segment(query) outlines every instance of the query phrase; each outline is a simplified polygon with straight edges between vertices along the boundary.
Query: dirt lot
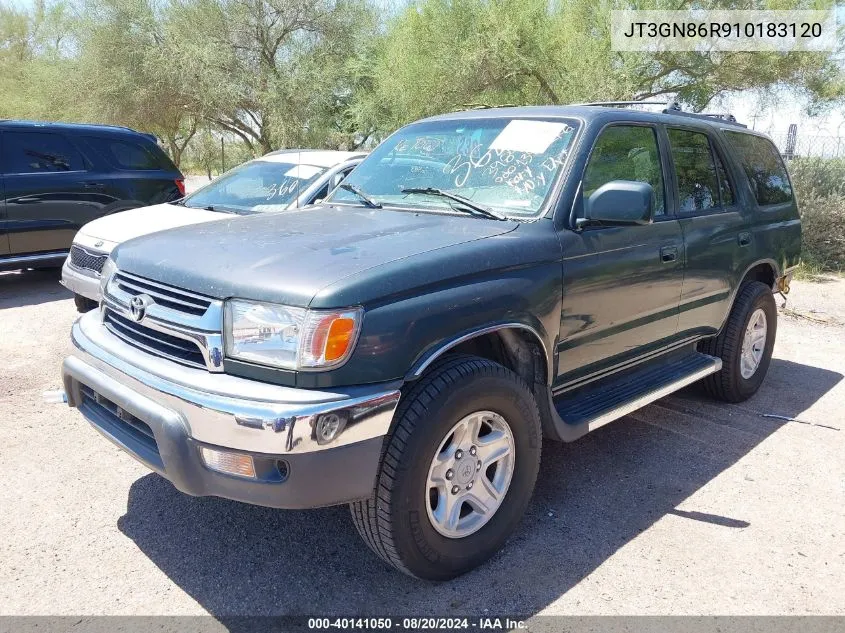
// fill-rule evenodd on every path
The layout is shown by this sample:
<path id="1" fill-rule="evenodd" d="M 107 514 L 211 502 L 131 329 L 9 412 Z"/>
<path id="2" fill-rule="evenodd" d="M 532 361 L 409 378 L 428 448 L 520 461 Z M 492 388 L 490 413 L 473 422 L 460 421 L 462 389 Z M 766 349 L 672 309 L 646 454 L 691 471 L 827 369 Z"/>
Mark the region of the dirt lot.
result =
<path id="1" fill-rule="evenodd" d="M 387 569 L 360 542 L 344 507 L 305 512 L 280 512 L 218 499 L 186 497 L 104 440 L 74 410 L 41 402 L 41 392 L 59 386 L 59 365 L 69 348 L 68 329 L 76 316 L 72 302 L 52 272 L 0 273 L 0 521 L 0 614 L 318 614 L 480 614 L 490 612 L 518 614 L 845 614 L 845 327 L 845 280 L 831 278 L 823 283 L 793 283 L 788 312 L 782 314 L 771 372 L 758 396 L 740 406 L 717 405 L 691 389 L 660 401 L 571 445 L 545 445 L 540 480 L 527 516 L 505 550 L 484 567 L 453 582 L 437 584 L 416 581 Z M 795 423 L 761 415 L 772 414 L 801 420 Z"/>

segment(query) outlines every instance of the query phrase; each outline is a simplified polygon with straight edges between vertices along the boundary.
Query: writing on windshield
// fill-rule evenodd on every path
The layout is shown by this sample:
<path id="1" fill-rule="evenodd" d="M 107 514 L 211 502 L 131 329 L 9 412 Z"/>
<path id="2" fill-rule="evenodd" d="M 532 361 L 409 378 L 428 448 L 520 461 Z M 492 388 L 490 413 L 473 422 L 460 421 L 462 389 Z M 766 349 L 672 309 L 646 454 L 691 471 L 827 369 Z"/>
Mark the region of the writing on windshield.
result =
<path id="1" fill-rule="evenodd" d="M 446 207 L 455 204 L 442 197 L 438 199 L 423 194 L 402 192 L 411 189 L 435 188 L 462 196 L 486 207 L 500 209 L 510 215 L 535 214 L 543 204 L 568 154 L 578 122 L 567 120 L 495 119 L 472 119 L 463 121 L 449 121 L 414 124 L 398 132 L 375 150 L 346 180 L 380 203 Z M 346 192 L 336 192 L 333 200 L 353 200 L 354 196 Z"/>

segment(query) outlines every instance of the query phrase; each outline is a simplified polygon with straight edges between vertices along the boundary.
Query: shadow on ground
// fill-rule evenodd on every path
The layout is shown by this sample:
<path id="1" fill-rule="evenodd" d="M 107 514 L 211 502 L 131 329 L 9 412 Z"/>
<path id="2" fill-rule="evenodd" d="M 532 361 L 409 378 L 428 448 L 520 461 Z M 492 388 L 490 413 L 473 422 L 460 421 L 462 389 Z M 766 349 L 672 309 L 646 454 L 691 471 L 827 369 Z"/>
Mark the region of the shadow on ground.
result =
<path id="1" fill-rule="evenodd" d="M 31 305 L 35 305 L 72 298 L 73 294 L 60 284 L 61 274 L 61 268 L 52 269 L 9 271 L 0 272 L 0 309 L 13 308 Z"/>
<path id="2" fill-rule="evenodd" d="M 789 417 L 798 416 L 843 379 L 839 373 L 775 359 L 763 388 L 755 398 L 737 406 L 714 403 L 693 389 L 671 396 L 570 445 L 546 443 L 538 486 L 526 517 L 503 551 L 482 567 L 452 582 L 436 584 L 408 578 L 383 564 L 363 545 L 350 521 L 346 506 L 310 511 L 276 511 L 213 498 L 192 498 L 181 494 L 156 474 L 138 479 L 130 488 L 127 511 L 118 526 L 167 576 L 211 614 L 226 622 L 226 616 L 280 614 L 404 615 L 409 614 L 480 614 L 493 606 L 496 612 L 532 615 L 561 596 L 631 540 L 666 514 L 712 523 L 728 531 L 749 526 L 743 517 L 724 517 L 676 507 L 788 422 L 763 418 L 760 413 L 772 412 Z"/>

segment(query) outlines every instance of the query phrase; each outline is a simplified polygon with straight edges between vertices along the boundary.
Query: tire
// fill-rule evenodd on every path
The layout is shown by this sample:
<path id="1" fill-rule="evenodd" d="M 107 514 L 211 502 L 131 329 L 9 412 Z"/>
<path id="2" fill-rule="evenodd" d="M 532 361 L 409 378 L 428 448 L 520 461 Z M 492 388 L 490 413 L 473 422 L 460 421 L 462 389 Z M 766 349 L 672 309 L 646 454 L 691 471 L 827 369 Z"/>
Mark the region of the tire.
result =
<path id="1" fill-rule="evenodd" d="M 720 334 L 699 344 L 699 351 L 720 358 L 723 364 L 722 369 L 704 379 L 702 383 L 705 390 L 709 395 L 717 399 L 733 403 L 745 401 L 757 392 L 765 377 L 770 363 L 776 335 L 777 323 L 777 309 L 771 289 L 762 282 L 753 281 L 743 285 L 740 289 L 723 330 Z M 758 309 L 764 313 L 766 326 L 765 343 L 762 348 L 762 357 L 751 375 L 743 375 L 742 358 L 743 344 L 752 316 L 756 317 Z"/>
<path id="2" fill-rule="evenodd" d="M 398 570 L 415 577 L 432 580 L 449 580 L 480 565 L 501 548 L 524 514 L 534 488 L 539 467 L 541 447 L 541 429 L 538 407 L 527 385 L 513 372 L 491 360 L 465 355 L 454 355 L 436 364 L 404 394 L 397 409 L 393 429 L 386 440 L 374 491 L 370 499 L 350 504 L 353 521 L 362 538 L 375 553 Z M 511 432 L 513 460 L 505 471 L 512 474 L 499 506 L 477 530 L 463 537 L 445 537 L 434 524 L 431 493 L 429 478 L 435 456 L 448 454 L 440 451 L 444 442 L 455 440 L 451 430 L 466 419 L 486 414 L 504 420 Z M 476 512 L 469 505 L 454 504 L 462 518 L 464 509 Z M 486 490 L 478 475 L 476 492 Z M 455 468 L 462 476 L 474 469 Z M 477 471 L 488 476 L 491 468 Z M 496 474 L 504 459 L 492 469 Z M 460 477 L 453 473 L 453 486 Z M 487 450 L 480 442 L 477 451 Z"/>
<path id="3" fill-rule="evenodd" d="M 76 308 L 79 313 L 84 313 L 94 309 L 98 307 L 98 303 L 88 298 L 78 294 L 74 294 L 74 301 Z"/>

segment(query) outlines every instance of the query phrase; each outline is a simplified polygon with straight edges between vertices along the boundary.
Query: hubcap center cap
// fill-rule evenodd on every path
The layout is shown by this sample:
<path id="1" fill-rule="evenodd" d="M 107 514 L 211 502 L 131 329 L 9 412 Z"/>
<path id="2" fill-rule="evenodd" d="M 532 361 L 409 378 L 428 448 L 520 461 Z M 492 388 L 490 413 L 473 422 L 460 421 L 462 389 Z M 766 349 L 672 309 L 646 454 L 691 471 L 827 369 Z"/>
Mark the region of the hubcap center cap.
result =
<path id="1" fill-rule="evenodd" d="M 472 481 L 476 472 L 475 458 L 471 457 L 468 453 L 464 453 L 464 455 L 461 459 L 455 460 L 455 464 L 453 469 L 455 473 L 455 480 L 458 485 L 464 485 Z"/>

